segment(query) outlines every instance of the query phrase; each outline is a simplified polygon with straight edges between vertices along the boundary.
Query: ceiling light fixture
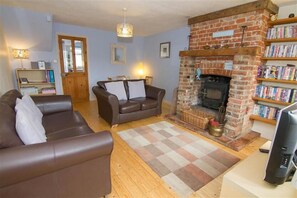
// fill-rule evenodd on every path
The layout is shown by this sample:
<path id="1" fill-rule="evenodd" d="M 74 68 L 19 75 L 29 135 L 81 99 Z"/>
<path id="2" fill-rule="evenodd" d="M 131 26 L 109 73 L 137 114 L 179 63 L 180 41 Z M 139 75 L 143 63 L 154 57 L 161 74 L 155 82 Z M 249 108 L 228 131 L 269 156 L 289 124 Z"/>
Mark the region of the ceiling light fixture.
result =
<path id="1" fill-rule="evenodd" d="M 127 9 L 125 8 L 123 8 L 124 15 L 124 19 L 123 23 L 117 24 L 117 36 L 119 37 L 123 37 L 127 38 L 129 37 L 133 37 L 133 26 L 131 24 L 127 23 L 126 22 L 126 13 Z"/>

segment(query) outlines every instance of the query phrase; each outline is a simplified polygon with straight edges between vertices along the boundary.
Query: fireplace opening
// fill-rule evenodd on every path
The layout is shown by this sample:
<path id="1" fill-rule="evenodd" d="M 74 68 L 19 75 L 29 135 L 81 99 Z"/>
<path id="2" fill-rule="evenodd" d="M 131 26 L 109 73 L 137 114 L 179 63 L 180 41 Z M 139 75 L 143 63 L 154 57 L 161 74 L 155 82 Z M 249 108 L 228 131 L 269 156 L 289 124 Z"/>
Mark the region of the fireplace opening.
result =
<path id="1" fill-rule="evenodd" d="M 229 88 L 231 78 L 227 77 L 219 76 L 209 75 L 203 77 L 204 81 L 201 91 L 200 95 L 202 103 L 202 106 L 208 108 L 217 110 L 222 106 L 226 107 L 227 101 L 228 100 Z"/>

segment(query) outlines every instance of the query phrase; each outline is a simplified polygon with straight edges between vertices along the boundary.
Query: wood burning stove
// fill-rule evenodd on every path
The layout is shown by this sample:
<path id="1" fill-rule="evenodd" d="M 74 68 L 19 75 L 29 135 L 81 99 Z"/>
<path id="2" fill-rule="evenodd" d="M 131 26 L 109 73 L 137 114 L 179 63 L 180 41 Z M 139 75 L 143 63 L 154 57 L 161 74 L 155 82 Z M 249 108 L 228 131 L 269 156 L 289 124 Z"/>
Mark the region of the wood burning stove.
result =
<path id="1" fill-rule="evenodd" d="M 216 76 L 211 75 L 204 78 L 205 79 L 204 86 L 202 92 L 202 106 L 209 108 L 215 109 L 219 109 L 220 105 L 226 107 L 228 96 L 229 90 L 229 86 L 231 78 L 228 77 Z"/>

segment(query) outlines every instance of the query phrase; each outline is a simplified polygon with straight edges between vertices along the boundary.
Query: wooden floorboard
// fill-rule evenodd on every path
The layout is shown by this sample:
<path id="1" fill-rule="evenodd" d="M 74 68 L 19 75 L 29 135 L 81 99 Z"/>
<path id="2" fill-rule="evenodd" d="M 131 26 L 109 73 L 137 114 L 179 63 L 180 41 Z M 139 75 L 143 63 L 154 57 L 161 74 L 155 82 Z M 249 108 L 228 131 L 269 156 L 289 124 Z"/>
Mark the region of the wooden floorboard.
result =
<path id="1" fill-rule="evenodd" d="M 118 127 L 111 129 L 109 125 L 104 120 L 98 116 L 97 101 L 91 101 L 90 102 L 76 103 L 74 105 L 74 109 L 80 112 L 94 131 L 99 132 L 103 130 L 110 130 L 114 139 L 114 148 L 111 159 L 112 192 L 108 197 L 147 198 L 161 197 L 164 198 L 178 197 L 173 190 L 172 191 L 151 168 L 117 135 L 117 132 L 127 129 L 146 125 L 165 120 L 162 116 L 156 116 L 149 118 L 118 125 Z M 217 143 L 182 127 L 178 126 L 184 130 L 195 135 L 240 158 L 242 160 L 257 150 L 267 140 L 263 138 L 259 138 L 238 152 Z M 214 198 L 219 197 L 222 183 L 223 174 L 218 177 L 194 193 L 189 197 L 210 198 Z M 169 108 L 166 104 L 163 110 L 163 116 L 169 112 Z"/>

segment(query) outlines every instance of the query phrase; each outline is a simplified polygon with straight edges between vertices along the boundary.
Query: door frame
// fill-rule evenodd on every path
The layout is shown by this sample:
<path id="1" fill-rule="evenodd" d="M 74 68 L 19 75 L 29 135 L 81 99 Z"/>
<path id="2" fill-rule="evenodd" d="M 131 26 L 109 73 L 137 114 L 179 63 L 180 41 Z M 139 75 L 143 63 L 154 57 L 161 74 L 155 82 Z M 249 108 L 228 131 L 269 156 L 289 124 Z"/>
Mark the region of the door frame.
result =
<path id="1" fill-rule="evenodd" d="M 87 42 L 87 37 L 83 36 L 75 36 L 61 33 L 57 33 L 56 36 L 57 49 L 58 53 L 59 67 L 59 76 L 61 84 L 61 91 L 65 94 L 63 83 L 62 73 L 64 73 L 64 63 L 62 60 L 63 54 L 61 50 L 60 51 L 59 38 L 62 37 L 67 39 L 68 38 L 74 39 L 73 38 L 83 39 L 84 41 L 83 43 L 85 44 L 84 49 L 85 49 L 84 56 L 85 72 L 87 79 L 88 95 L 88 101 L 90 101 L 90 90 L 89 83 L 90 85 L 89 78 L 89 72 L 88 55 L 87 51 L 88 47 Z M 73 58 L 73 62 L 75 61 Z M 63 63 L 63 67 L 61 66 Z M 75 58 L 74 55 L 73 57 Z M 75 68 L 76 70 L 76 67 Z"/>

